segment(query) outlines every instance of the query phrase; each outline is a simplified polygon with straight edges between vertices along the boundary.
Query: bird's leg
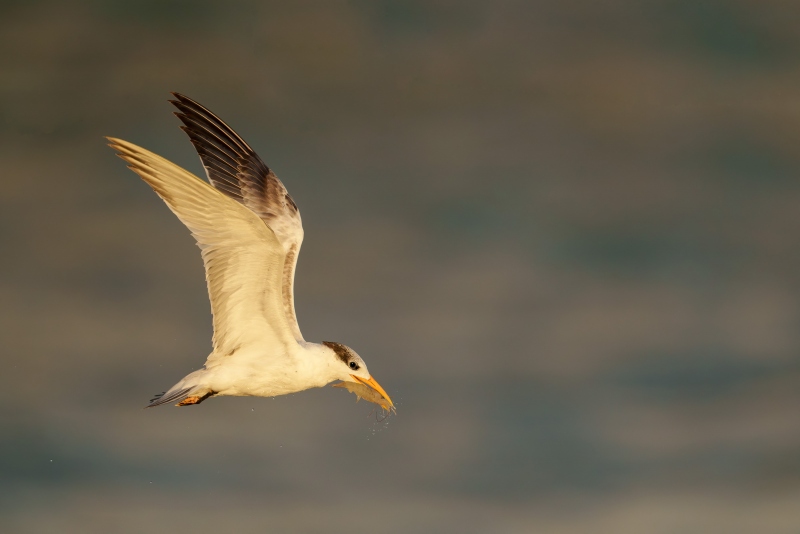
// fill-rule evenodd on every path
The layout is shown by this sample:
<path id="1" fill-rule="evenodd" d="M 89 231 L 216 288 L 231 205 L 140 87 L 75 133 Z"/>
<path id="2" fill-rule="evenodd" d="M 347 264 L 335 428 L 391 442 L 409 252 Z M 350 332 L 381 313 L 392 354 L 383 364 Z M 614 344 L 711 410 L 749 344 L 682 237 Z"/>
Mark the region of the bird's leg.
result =
<path id="1" fill-rule="evenodd" d="M 187 397 L 183 400 L 179 402 L 176 406 L 183 406 L 199 404 L 204 400 L 214 395 L 214 392 L 209 392 L 202 395 L 196 395 Z"/>

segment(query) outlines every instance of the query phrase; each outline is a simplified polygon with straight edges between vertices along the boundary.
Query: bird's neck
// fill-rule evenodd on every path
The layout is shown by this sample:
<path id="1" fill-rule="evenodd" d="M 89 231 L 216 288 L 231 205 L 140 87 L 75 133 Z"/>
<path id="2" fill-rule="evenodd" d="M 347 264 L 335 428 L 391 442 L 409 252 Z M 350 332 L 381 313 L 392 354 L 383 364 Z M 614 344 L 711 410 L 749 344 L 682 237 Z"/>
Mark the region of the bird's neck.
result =
<path id="1" fill-rule="evenodd" d="M 336 365 L 336 360 L 331 357 L 330 350 L 325 346 L 317 343 L 305 342 L 303 346 L 303 353 L 298 359 L 298 368 L 315 386 L 320 387 L 336 380 L 340 380 L 339 373 Z"/>

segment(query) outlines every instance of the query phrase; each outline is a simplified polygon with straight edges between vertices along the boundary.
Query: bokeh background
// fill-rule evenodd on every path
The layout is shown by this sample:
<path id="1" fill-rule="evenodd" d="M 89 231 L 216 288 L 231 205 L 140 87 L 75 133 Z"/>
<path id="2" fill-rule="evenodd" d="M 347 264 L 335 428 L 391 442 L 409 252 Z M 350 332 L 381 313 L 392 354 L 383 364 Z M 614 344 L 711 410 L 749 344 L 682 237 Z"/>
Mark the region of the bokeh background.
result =
<path id="1" fill-rule="evenodd" d="M 0 521 L 3 533 L 296 532 L 798 533 L 800 524 L 800 2 L 680 0 L 430 2 L 424 1 L 218 2 L 200 1 L 20 1 L 0 2 Z M 377 424 L 368 406 L 342 390 L 326 388 L 275 399 L 215 399 L 193 408 L 142 410 L 148 399 L 202 363 L 210 349 L 211 324 L 200 257 L 187 231 L 148 188 L 104 145 L 103 134 L 126 138 L 201 174 L 202 167 L 167 103 L 168 91 L 181 91 L 213 109 L 242 134 L 284 181 L 302 210 L 306 236 L 297 276 L 297 311 L 306 339 L 343 341 L 357 350 L 399 405 L 398 416 Z"/>

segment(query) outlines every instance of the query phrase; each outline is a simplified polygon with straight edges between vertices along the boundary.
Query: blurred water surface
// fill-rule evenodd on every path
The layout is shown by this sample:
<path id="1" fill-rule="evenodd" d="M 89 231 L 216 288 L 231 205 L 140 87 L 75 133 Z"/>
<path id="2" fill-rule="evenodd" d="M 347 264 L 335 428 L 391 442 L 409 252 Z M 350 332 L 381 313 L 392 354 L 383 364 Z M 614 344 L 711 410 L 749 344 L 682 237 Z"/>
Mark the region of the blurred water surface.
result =
<path id="1" fill-rule="evenodd" d="M 800 527 L 800 80 L 800 4 L 777 1 L 678 0 L 591 2 L 543 0 L 485 2 L 357 1 L 345 2 L 1 2 L 0 7 L 0 364 L 0 518 L 4 532 L 159 532 L 200 529 L 227 532 L 607 532 L 796 533 Z M 148 188 L 105 148 L 103 135 L 122 136 L 199 173 L 202 168 L 165 99 L 176 90 L 203 102 L 238 130 L 282 179 L 301 208 L 306 235 L 297 275 L 297 311 L 306 339 L 341 341 L 356 348 L 398 404 L 398 416 L 378 425 L 348 393 L 327 388 L 276 399 L 216 399 L 194 408 L 142 410 L 148 399 L 203 362 L 210 348 L 210 318 L 200 257 L 187 231 Z"/>

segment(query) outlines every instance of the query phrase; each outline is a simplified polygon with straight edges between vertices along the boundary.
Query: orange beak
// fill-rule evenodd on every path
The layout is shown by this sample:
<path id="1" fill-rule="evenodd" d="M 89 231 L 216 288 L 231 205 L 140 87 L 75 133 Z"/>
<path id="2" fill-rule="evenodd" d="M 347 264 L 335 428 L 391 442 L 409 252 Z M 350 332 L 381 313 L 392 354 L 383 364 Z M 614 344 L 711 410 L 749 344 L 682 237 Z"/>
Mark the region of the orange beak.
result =
<path id="1" fill-rule="evenodd" d="M 394 409 L 394 405 L 389 396 L 381 386 L 371 376 L 367 379 L 363 379 L 354 375 L 350 375 L 354 380 L 370 387 L 379 393 L 383 398 L 387 400 L 390 405 L 392 409 Z"/>

